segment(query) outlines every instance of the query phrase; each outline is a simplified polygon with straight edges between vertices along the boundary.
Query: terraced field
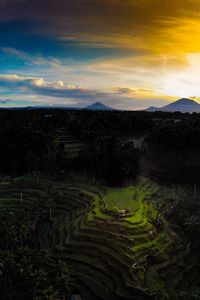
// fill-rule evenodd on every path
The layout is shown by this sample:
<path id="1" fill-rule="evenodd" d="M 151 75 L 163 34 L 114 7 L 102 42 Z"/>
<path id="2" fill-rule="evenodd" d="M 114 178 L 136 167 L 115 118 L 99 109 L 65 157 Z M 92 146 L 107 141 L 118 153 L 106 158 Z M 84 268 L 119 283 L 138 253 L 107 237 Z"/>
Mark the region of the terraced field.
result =
<path id="1" fill-rule="evenodd" d="M 188 250 L 170 230 L 167 223 L 151 204 L 145 200 L 149 190 L 139 183 L 135 188 L 137 190 L 134 207 L 123 219 L 110 213 L 105 200 L 105 190 L 100 188 L 68 184 L 70 185 L 29 178 L 20 178 L 10 181 L 6 181 L 0 185 L 0 218 L 5 212 L 16 213 L 22 209 L 26 213 L 31 213 L 33 205 L 39 208 L 35 231 L 37 238 L 35 247 L 49 250 L 53 255 L 61 257 L 70 265 L 77 289 L 85 300 L 156 299 L 178 299 L 177 293 L 183 284 L 187 287 L 193 279 L 189 270 L 195 266 L 195 259 L 190 256 Z"/>
<path id="2" fill-rule="evenodd" d="M 132 207 L 136 201 L 132 201 L 137 199 L 135 197 L 137 192 L 135 188 L 133 187 L 125 187 L 121 188 L 106 188 L 105 190 L 105 194 L 104 198 L 109 209 L 110 208 L 116 207 L 119 209 L 128 209 Z"/>
<path id="3" fill-rule="evenodd" d="M 84 146 L 84 144 L 76 137 L 75 137 L 73 133 L 65 128 L 59 128 L 57 131 L 57 132 L 59 143 L 63 143 L 64 145 L 65 157 L 68 159 L 73 159 L 79 156 L 80 152 L 83 150 Z"/>

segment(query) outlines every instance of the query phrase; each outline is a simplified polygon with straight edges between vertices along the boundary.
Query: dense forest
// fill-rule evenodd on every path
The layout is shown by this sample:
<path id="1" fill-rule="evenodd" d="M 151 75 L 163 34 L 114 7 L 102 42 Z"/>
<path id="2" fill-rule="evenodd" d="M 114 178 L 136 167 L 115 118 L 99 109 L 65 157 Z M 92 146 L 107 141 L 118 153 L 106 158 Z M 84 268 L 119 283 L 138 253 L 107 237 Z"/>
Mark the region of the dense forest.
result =
<path id="1" fill-rule="evenodd" d="M 50 109 L 12 110 L 0 110 L 0 173 L 2 178 L 14 178 L 20 176 L 31 176 L 35 178 L 45 176 L 60 182 L 66 182 L 69 177 L 75 174 L 88 177 L 92 182 L 113 187 L 123 187 L 134 184 L 142 176 L 154 182 L 162 188 L 155 194 L 155 204 L 175 231 L 180 235 L 193 254 L 197 255 L 197 265 L 199 264 L 200 238 L 200 224 L 199 220 L 200 206 L 200 199 L 199 195 L 200 187 L 200 114 L 166 113 L 162 112 L 98 111 Z M 1 218 L 1 252 L 0 275 L 7 272 L 0 284 L 1 290 L 4 295 L 3 299 L 30 299 L 34 293 L 33 284 L 39 296 L 33 299 L 63 299 L 69 295 L 71 290 L 71 284 L 68 267 L 63 260 L 51 256 L 44 251 L 36 251 L 32 240 L 28 236 L 33 233 L 33 225 L 43 218 L 41 211 L 48 208 L 48 203 L 44 201 L 39 212 L 36 206 L 31 207 L 31 217 L 23 212 L 16 217 L 6 211 Z M 182 190 L 182 194 L 177 192 L 174 203 L 162 186 Z M 199 292 L 199 282 L 197 281 L 190 294 L 190 299 L 200 299 Z M 50 295 L 55 294 L 52 298 L 48 296 L 48 288 L 42 289 L 49 280 Z M 27 294 L 21 293 L 25 281 L 27 285 Z M 10 281 L 11 276 L 19 278 L 18 283 Z M 42 265 L 41 271 L 38 270 L 38 264 Z M 67 278 L 66 282 L 59 279 Z M 25 276 L 26 271 L 29 275 Z"/>
<path id="2" fill-rule="evenodd" d="M 199 155 L 200 143 L 200 131 L 199 114 L 189 114 L 157 112 L 153 113 L 145 112 L 123 112 L 119 111 L 105 112 L 75 111 L 38 109 L 36 110 L 5 110 L 0 112 L 0 137 L 1 141 L 0 156 L 0 166 L 1 174 L 21 174 L 33 172 L 43 172 L 58 176 L 64 176 L 68 171 L 86 172 L 96 178 L 106 181 L 111 184 L 122 184 L 126 181 L 132 180 L 141 172 L 147 172 L 149 176 L 155 177 L 159 180 L 178 182 L 199 182 L 198 174 L 200 169 L 200 159 Z M 75 156 L 65 155 L 71 151 L 70 147 L 66 149 L 65 144 L 69 137 L 80 146 Z"/>

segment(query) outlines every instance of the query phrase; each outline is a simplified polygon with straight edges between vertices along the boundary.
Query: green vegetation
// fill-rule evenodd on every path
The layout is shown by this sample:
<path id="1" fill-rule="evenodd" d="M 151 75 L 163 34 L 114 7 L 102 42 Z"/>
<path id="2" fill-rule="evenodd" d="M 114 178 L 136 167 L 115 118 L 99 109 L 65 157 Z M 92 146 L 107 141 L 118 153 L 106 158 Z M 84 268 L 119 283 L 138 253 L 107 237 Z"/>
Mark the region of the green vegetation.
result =
<path id="1" fill-rule="evenodd" d="M 35 299 L 49 299 L 49 295 L 54 299 L 61 299 L 71 291 L 73 281 L 76 289 L 88 300 L 148 299 L 153 295 L 155 299 L 172 299 L 175 294 L 178 298 L 176 287 L 187 278 L 187 269 L 183 263 L 189 259 L 187 250 L 173 235 L 166 220 L 160 214 L 149 200 L 156 187 L 141 179 L 134 187 L 130 187 L 118 189 L 110 188 L 106 190 L 99 187 L 70 184 L 66 185 L 39 179 L 20 177 L 22 178 L 1 180 L 5 183 L 0 185 L 0 216 L 2 224 L 1 229 L 1 255 L 0 274 L 2 283 L 1 290 L 6 294 L 10 288 L 8 282 L 13 282 L 21 271 L 20 283 L 16 286 L 12 283 L 13 297 L 25 297 L 18 292 L 28 281 L 26 298 L 35 292 Z M 125 217 L 121 218 L 110 213 L 108 208 L 118 204 L 118 208 L 125 208 L 119 204 L 123 195 L 128 207 L 133 201 L 132 209 Z M 6 273 L 4 265 L 9 258 L 10 270 L 14 268 L 15 272 Z M 41 272 L 36 266 L 43 260 Z M 46 276 L 38 279 L 38 271 Z M 173 283 L 169 289 L 169 278 L 173 278 Z M 30 273 L 24 273 L 23 269 L 29 267 Z M 12 262 L 10 256 L 13 252 L 14 256 Z M 51 281 L 52 275 L 55 280 Z"/>
<path id="2" fill-rule="evenodd" d="M 62 299 L 70 291 L 59 285 L 61 273 L 58 266 L 65 265 L 65 276 L 74 282 L 76 292 L 80 291 L 86 300 L 116 300 L 147 299 L 152 295 L 152 299 L 178 299 L 182 300 L 199 298 L 200 250 L 200 158 L 200 114 L 161 113 L 115 111 L 109 112 L 73 111 L 53 109 L 42 109 L 21 110 L 16 109 L 0 111 L 0 196 L 0 280 L 1 298 L 28 300 L 34 295 L 41 299 Z M 39 264 L 44 276 L 36 285 Z M 12 291 L 12 295 L 1 296 Z M 37 285 L 37 293 L 32 292 Z"/>
<path id="3" fill-rule="evenodd" d="M 2 184 L 0 190 L 0 218 L 1 222 L 0 233 L 1 237 L 0 244 L 0 287 L 2 299 L 20 299 L 22 300 L 33 299 L 37 300 L 42 299 L 59 299 L 64 298 L 71 294 L 73 285 L 72 287 L 71 275 L 68 266 L 64 260 L 50 251 L 50 249 L 43 249 L 39 244 L 38 229 L 42 226 L 44 228 L 50 221 L 51 215 L 49 205 L 49 197 L 45 190 L 45 184 L 41 190 L 33 181 L 24 182 L 17 180 L 7 180 L 6 185 Z"/>
<path id="4" fill-rule="evenodd" d="M 119 209 L 131 209 L 133 205 L 134 207 L 135 193 L 136 193 L 133 187 L 124 187 L 120 188 L 106 188 L 106 192 L 104 198 L 108 208 L 111 209 L 114 207 L 116 207 Z"/>
<path id="5" fill-rule="evenodd" d="M 84 145 L 73 133 L 65 128 L 58 128 L 56 132 L 58 139 L 58 143 L 60 146 L 61 153 L 59 154 L 62 154 L 63 158 L 68 159 L 74 159 L 78 157 L 81 151 L 83 151 Z"/>

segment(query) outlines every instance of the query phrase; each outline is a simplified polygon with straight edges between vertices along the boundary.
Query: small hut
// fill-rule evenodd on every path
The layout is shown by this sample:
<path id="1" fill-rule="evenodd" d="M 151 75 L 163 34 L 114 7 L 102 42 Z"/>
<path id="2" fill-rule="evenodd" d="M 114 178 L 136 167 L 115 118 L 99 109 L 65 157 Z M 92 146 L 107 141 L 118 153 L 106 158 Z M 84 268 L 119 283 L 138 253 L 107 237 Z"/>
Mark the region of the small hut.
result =
<path id="1" fill-rule="evenodd" d="M 121 218 L 126 216 L 126 210 L 118 210 L 118 216 Z"/>

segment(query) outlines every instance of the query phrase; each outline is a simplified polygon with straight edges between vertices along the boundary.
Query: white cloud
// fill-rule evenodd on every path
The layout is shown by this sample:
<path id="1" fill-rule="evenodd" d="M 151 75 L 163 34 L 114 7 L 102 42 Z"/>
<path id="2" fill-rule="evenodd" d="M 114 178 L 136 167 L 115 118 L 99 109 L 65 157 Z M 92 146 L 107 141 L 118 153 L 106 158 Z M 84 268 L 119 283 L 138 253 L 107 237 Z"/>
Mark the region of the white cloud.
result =
<path id="1" fill-rule="evenodd" d="M 8 47 L 1 47 L 0 50 L 1 51 L 6 54 L 12 56 L 16 57 L 21 60 L 22 60 L 28 65 L 42 66 L 46 66 L 57 67 L 62 65 L 61 61 L 57 58 L 50 56 L 45 57 L 40 54 L 35 55 L 31 55 L 25 52 L 14 48 Z"/>
<path id="2" fill-rule="evenodd" d="M 18 96 L 18 99 L 20 99 L 20 94 L 24 99 L 27 94 L 27 102 L 31 101 L 39 102 L 43 102 L 47 103 L 49 100 L 49 104 L 64 104 L 84 107 L 86 105 L 98 101 L 100 101 L 117 108 L 133 108 L 133 99 L 127 97 L 117 93 L 112 90 L 108 90 L 103 92 L 98 90 L 93 90 L 86 87 L 78 86 L 71 84 L 65 84 L 62 80 L 54 81 L 48 81 L 41 77 L 22 76 L 15 74 L 0 74 L 0 92 L 5 93 L 10 93 Z M 31 95 L 37 95 L 37 100 L 30 98 Z"/>
<path id="3" fill-rule="evenodd" d="M 33 93 L 41 95 L 56 97 L 64 98 L 79 99 L 83 101 L 90 102 L 90 100 L 94 100 L 104 97 L 108 96 L 113 93 L 106 92 L 102 94 L 102 92 L 86 88 L 87 87 L 79 87 L 75 85 L 71 84 L 66 84 L 62 81 L 48 81 L 41 77 L 42 78 L 24 76 L 20 76 L 16 74 L 0 74 L 0 81 L 1 89 L 5 90 L 10 90 L 10 89 L 14 90 L 19 93 Z"/>

